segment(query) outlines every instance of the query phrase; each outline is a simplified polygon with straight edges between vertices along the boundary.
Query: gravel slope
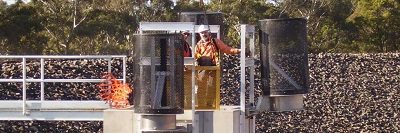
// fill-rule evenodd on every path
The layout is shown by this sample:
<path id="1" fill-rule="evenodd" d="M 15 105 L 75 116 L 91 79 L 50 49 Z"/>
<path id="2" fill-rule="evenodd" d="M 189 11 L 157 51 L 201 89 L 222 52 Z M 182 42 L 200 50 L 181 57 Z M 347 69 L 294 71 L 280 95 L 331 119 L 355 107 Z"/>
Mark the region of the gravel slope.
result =
<path id="1" fill-rule="evenodd" d="M 257 132 L 395 132 L 400 130 L 400 53 L 376 54 L 326 54 L 309 54 L 310 88 L 309 92 L 305 97 L 305 110 L 288 112 L 263 112 L 257 115 Z M 71 122 L 55 121 L 51 122 L 41 121 L 0 121 L 0 132 L 102 132 L 102 122 Z M 47 61 L 46 67 L 49 78 L 58 78 L 62 77 L 77 78 L 81 77 L 92 78 L 99 78 L 103 72 L 107 69 L 105 61 L 97 60 L 58 60 L 54 61 Z M 224 61 L 221 94 L 221 103 L 227 105 L 239 105 L 239 66 L 239 61 L 237 56 L 225 56 Z M 48 83 L 45 91 L 47 92 L 46 99 L 59 100 L 57 99 L 70 100 L 89 100 L 98 99 L 97 95 L 98 91 L 94 85 L 85 83 L 77 84 L 56 84 Z M 20 72 L 22 69 L 17 61 L 10 61 L 6 62 L 2 61 L 0 65 L 1 74 L 0 78 L 18 78 L 22 76 Z M 18 84 L 10 84 L 0 83 L 0 96 L 1 100 L 15 99 L 21 99 L 22 95 Z M 28 77 L 40 78 L 39 69 L 39 64 L 35 61 L 29 62 Z M 39 84 L 30 84 L 28 91 L 28 99 L 39 99 Z M 259 61 L 256 61 L 257 67 L 256 71 L 255 84 L 257 96 L 261 93 L 260 84 Z M 132 74 L 131 64 L 127 66 L 128 82 Z M 113 69 L 113 73 L 121 73 L 122 68 Z M 113 65 L 117 66 L 122 61 L 113 61 Z M 71 89 L 61 89 L 66 87 Z"/>

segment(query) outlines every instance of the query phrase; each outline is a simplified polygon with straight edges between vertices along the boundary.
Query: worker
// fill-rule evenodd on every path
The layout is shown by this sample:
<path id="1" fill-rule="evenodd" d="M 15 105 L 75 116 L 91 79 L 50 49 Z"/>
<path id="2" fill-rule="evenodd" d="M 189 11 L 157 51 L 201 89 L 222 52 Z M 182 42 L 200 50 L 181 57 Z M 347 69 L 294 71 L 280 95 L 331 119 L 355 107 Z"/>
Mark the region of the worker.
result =
<path id="1" fill-rule="evenodd" d="M 226 54 L 240 54 L 240 49 L 230 47 L 220 40 L 216 38 L 212 38 L 208 25 L 199 25 L 198 31 L 200 38 L 196 46 L 194 59 L 195 58 L 198 66 L 219 66 L 220 59 L 219 53 L 222 52 Z M 215 108 L 215 101 L 214 103 L 216 97 L 215 93 L 216 93 L 215 89 L 216 83 L 216 71 L 212 70 L 199 70 L 196 76 L 199 87 L 197 91 L 197 97 L 200 98 L 197 103 L 200 108 Z"/>
<path id="2" fill-rule="evenodd" d="M 189 68 L 190 68 L 185 65 L 184 68 L 184 85 L 185 83 L 184 90 L 184 94 L 185 92 L 184 99 L 184 103 L 185 109 L 187 109 L 191 108 L 191 88 L 192 78 L 191 80 L 192 72 Z M 183 47 L 183 57 L 192 57 L 192 50 L 191 46 L 188 42 L 188 40 L 187 40 L 190 35 L 191 34 L 187 31 L 183 31 L 181 32 L 181 36 Z"/>
<path id="3" fill-rule="evenodd" d="M 182 35 L 183 45 L 183 56 L 186 57 L 192 57 L 192 52 L 191 47 L 187 41 L 188 36 L 189 38 L 190 33 L 186 31 L 184 31 L 180 34 Z"/>
<path id="4" fill-rule="evenodd" d="M 240 53 L 240 49 L 232 48 L 227 45 L 222 41 L 216 38 L 212 38 L 211 35 L 209 28 L 207 25 L 200 25 L 198 29 L 198 33 L 200 34 L 200 39 L 196 45 L 195 58 L 199 66 L 219 66 L 219 52 L 222 52 L 226 54 L 238 54 Z"/>

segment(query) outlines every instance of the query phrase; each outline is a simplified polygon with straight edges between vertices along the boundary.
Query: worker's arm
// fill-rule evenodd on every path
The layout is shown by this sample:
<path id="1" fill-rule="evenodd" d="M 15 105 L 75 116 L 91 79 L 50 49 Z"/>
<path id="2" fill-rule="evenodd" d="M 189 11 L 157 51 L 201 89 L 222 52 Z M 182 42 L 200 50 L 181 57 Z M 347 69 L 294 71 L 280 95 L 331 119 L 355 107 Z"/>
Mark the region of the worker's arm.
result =
<path id="1" fill-rule="evenodd" d="M 195 47 L 195 51 L 196 49 L 194 57 L 196 60 L 201 57 L 201 49 L 199 45 L 201 44 L 197 44 Z"/>
<path id="2" fill-rule="evenodd" d="M 216 44 L 220 51 L 227 54 L 238 54 L 240 53 L 240 49 L 234 48 L 231 47 L 227 45 L 222 41 L 218 39 L 215 39 Z"/>

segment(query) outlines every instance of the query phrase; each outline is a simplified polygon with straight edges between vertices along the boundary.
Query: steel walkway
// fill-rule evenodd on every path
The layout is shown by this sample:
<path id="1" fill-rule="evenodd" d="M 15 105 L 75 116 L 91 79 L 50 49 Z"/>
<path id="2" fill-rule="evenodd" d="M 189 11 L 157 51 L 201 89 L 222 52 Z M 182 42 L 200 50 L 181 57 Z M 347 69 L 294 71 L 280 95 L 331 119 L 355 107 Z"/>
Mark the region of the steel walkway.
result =
<path id="1" fill-rule="evenodd" d="M 112 59 L 122 59 L 122 79 L 118 79 L 126 83 L 126 63 L 127 57 L 124 55 L 110 55 L 106 56 L 0 56 L 0 59 L 10 59 L 15 60 L 22 59 L 21 63 L 22 67 L 22 78 L 18 79 L 0 79 L 0 83 L 22 83 L 22 100 L 0 100 L 0 120 L 44 120 L 49 121 L 53 120 L 80 121 L 103 121 L 103 111 L 111 107 L 103 101 L 99 100 L 90 100 L 82 101 L 78 100 L 74 101 L 68 100 L 46 100 L 44 97 L 45 93 L 44 89 L 45 87 L 45 83 L 50 82 L 54 83 L 61 82 L 65 83 L 68 82 L 101 82 L 103 79 L 46 79 L 45 76 L 45 67 L 44 67 L 46 59 L 76 60 L 81 59 L 102 59 L 108 61 L 108 72 L 111 72 L 112 67 L 111 63 Z M 33 60 L 40 60 L 40 79 L 27 79 L 27 60 Z M 40 83 L 40 100 L 27 100 L 27 83 Z"/>

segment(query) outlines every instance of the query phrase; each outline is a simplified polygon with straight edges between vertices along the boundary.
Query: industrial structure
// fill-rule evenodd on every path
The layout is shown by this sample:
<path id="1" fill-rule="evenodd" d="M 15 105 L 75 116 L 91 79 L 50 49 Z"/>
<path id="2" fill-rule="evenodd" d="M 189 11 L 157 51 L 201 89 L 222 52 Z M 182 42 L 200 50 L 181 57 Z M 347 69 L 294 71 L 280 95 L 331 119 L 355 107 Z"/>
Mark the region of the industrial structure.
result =
<path id="1" fill-rule="evenodd" d="M 103 121 L 104 132 L 109 133 L 121 132 L 128 133 L 157 132 L 182 132 L 205 133 L 255 133 L 255 113 L 262 111 L 279 111 L 298 110 L 303 108 L 303 95 L 308 92 L 308 70 L 306 28 L 306 20 L 301 18 L 287 19 L 268 19 L 259 21 L 258 30 L 252 25 L 240 25 L 240 50 L 240 106 L 229 106 L 219 105 L 220 66 L 197 66 L 194 57 L 182 57 L 182 42 L 180 38 L 180 31 L 190 31 L 192 48 L 195 47 L 197 28 L 202 21 L 198 20 L 196 13 L 187 13 L 185 17 L 192 17 L 192 19 L 180 19 L 192 22 L 140 22 L 140 33 L 136 35 L 135 53 L 132 57 L 135 63 L 133 67 L 134 71 L 133 85 L 135 89 L 134 95 L 134 107 L 130 109 L 111 109 L 109 105 L 102 101 L 50 101 L 43 98 L 44 92 L 44 83 L 49 82 L 101 82 L 101 79 L 45 79 L 44 65 L 45 59 L 51 58 L 61 59 L 72 58 L 77 59 L 94 58 L 103 59 L 109 62 L 113 58 L 122 58 L 122 77 L 121 81 L 126 82 L 126 55 L 116 56 L 0 56 L 0 58 L 15 58 L 22 59 L 23 75 L 22 79 L 0 79 L 0 82 L 22 82 L 23 100 L 0 100 L 0 120 L 65 120 L 88 121 Z M 201 70 L 212 71 L 216 73 L 215 86 L 211 89 L 214 94 L 212 98 L 202 99 L 201 94 L 198 90 L 203 88 L 201 84 L 196 84 L 196 72 Z M 258 36 L 260 53 L 263 94 L 256 103 L 254 94 L 255 54 L 255 42 Z M 32 58 L 41 60 L 40 79 L 26 79 L 26 60 Z M 26 100 L 26 85 L 29 81 L 41 83 L 41 100 Z M 221 37 L 221 26 L 208 23 L 211 31 L 217 38 Z M 210 100 L 214 103 L 208 107 L 202 107 L 201 103 Z M 108 71 L 112 72 L 111 63 L 108 63 Z M 246 86 L 246 74 L 250 82 Z M 250 91 L 246 98 L 246 88 Z"/>

